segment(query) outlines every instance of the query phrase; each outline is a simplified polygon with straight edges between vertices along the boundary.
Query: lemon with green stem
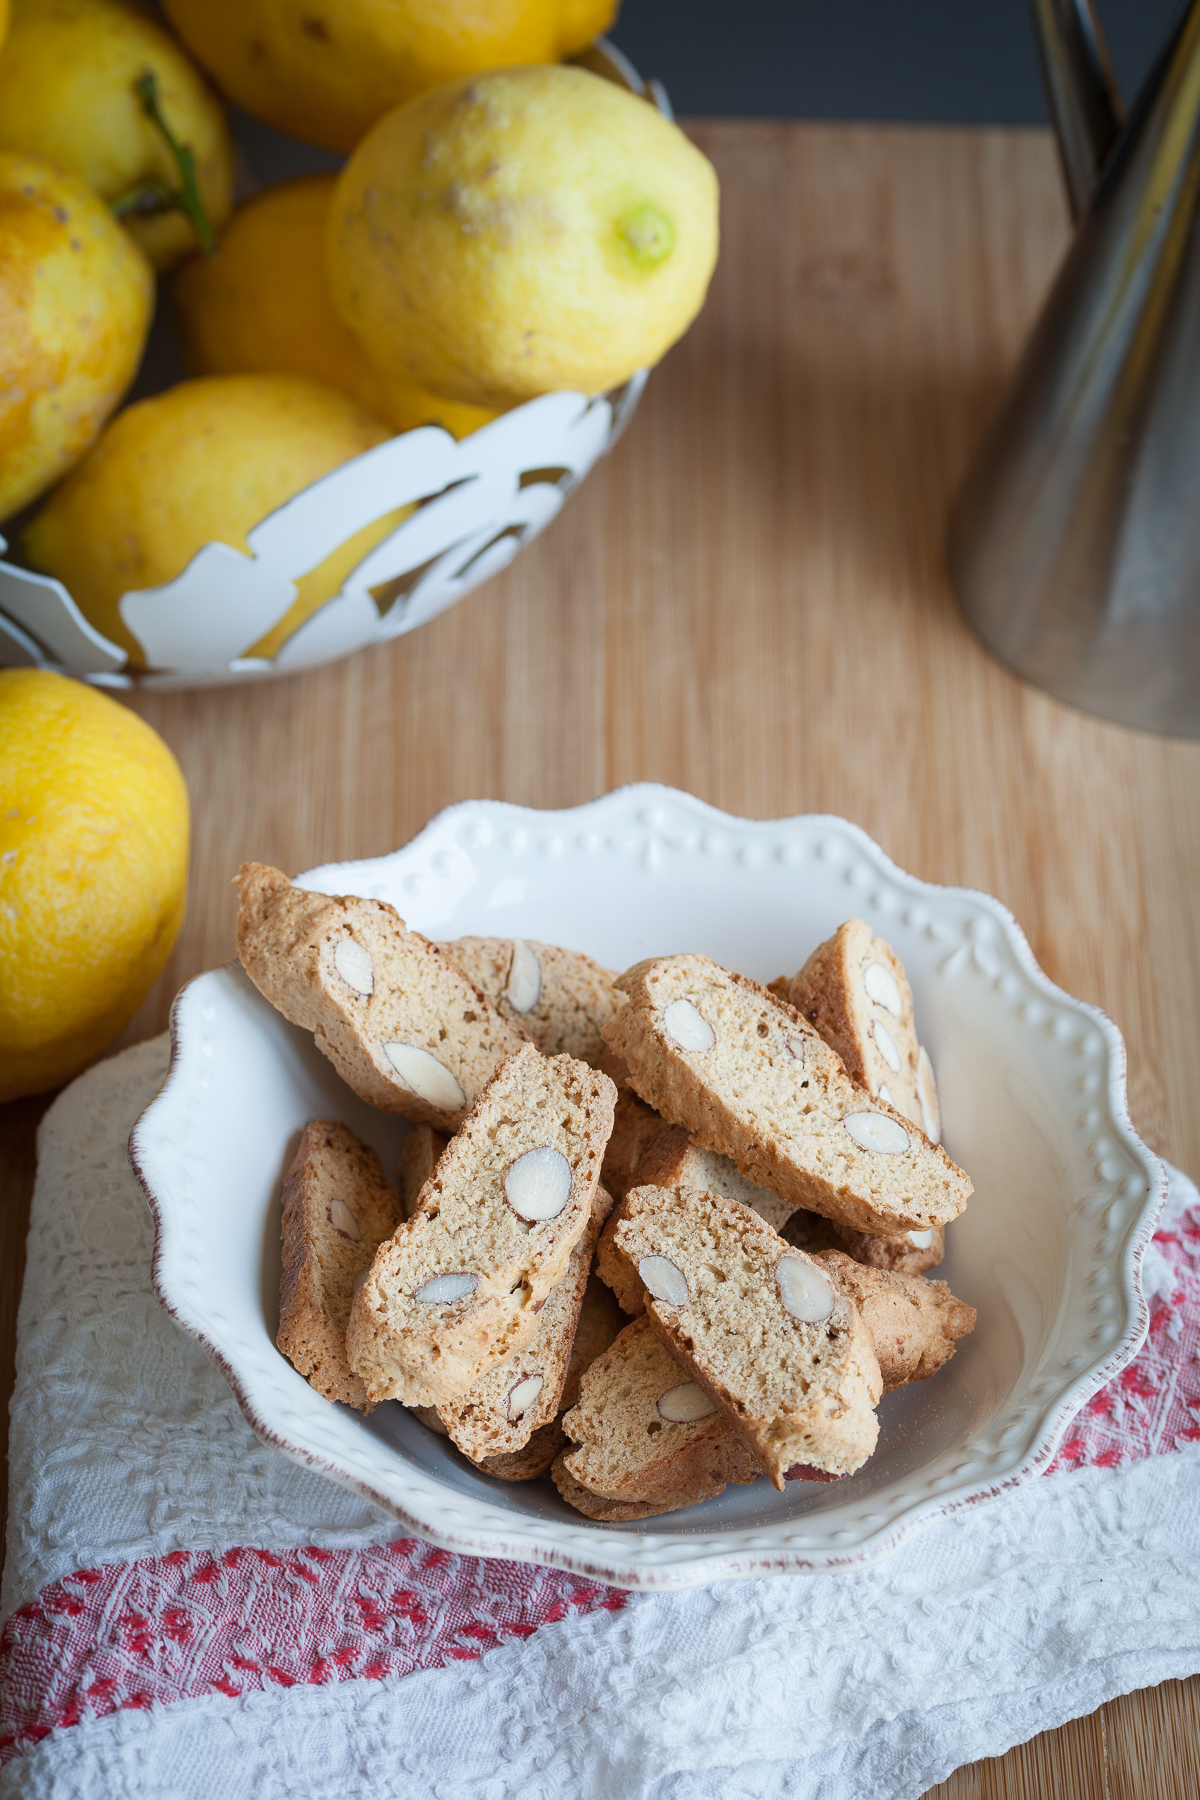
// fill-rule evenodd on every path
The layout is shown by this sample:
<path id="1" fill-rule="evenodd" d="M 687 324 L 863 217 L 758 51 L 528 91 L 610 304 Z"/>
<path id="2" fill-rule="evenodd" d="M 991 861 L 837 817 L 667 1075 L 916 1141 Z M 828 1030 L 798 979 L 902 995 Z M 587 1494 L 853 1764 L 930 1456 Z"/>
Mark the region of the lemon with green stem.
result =
<path id="1" fill-rule="evenodd" d="M 207 247 L 232 206 L 234 151 L 223 107 L 200 72 L 148 9 L 130 0 L 14 0 L 10 36 L 0 57 L 0 147 L 41 156 L 79 174 L 116 212 L 158 269 L 167 269 L 201 242 Z"/>

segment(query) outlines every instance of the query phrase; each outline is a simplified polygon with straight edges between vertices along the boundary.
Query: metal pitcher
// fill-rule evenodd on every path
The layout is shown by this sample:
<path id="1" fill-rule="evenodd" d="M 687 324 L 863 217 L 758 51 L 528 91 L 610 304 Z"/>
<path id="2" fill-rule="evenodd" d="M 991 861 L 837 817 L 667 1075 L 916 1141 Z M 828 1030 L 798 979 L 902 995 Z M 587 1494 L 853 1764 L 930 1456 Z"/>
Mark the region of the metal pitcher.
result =
<path id="1" fill-rule="evenodd" d="M 1200 0 L 1190 0 L 1126 118 L 1091 0 L 1030 0 L 1077 233 L 1021 360 L 1004 407 L 969 472 L 950 517 L 949 557 L 952 582 L 968 619 L 998 656 L 1027 679 L 1085 710 L 1149 731 L 1200 737 L 1200 120 Z"/>

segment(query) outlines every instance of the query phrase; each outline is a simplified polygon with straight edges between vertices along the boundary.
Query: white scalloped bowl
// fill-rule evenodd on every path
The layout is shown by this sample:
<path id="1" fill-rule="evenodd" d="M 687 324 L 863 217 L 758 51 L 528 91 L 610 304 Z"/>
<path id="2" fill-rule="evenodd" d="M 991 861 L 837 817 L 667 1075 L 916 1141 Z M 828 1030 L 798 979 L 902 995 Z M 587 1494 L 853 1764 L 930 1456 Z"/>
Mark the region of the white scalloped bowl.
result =
<path id="1" fill-rule="evenodd" d="M 284 1453 L 361 1493 L 423 1537 L 454 1550 L 552 1564 L 629 1587 L 666 1588 L 754 1575 L 847 1569 L 887 1554 L 912 1530 L 955 1508 L 985 1500 L 1043 1470 L 1071 1416 L 1137 1352 L 1148 1324 L 1138 1268 L 1165 1193 L 1165 1172 L 1128 1122 L 1123 1040 L 1101 1011 L 1060 991 L 1039 969 L 1013 916 L 989 895 L 927 884 L 899 870 L 859 828 L 831 816 L 760 822 L 726 816 L 688 795 L 649 785 L 624 789 L 575 810 L 545 813 L 487 801 L 452 806 L 393 856 L 310 871 L 303 886 L 388 899 L 414 927 L 440 939 L 470 933 L 526 936 L 582 948 L 616 969 L 652 954 L 694 949 L 764 981 L 795 967 L 847 916 L 861 915 L 898 950 L 912 982 L 921 1032 L 940 1076 L 947 1147 L 976 1184 L 965 1215 L 952 1226 L 942 1276 L 978 1310 L 978 1328 L 936 1378 L 883 1399 L 879 1450 L 857 1476 L 834 1485 L 756 1483 L 672 1516 L 620 1526 L 593 1524 L 567 1508 L 548 1481 L 510 1486 L 484 1476 L 394 1402 L 367 1417 L 321 1400 L 276 1349 L 280 1182 L 306 1120 L 340 1116 L 392 1165 L 405 1126 L 354 1098 L 306 1034 L 284 1022 L 233 964 L 195 979 L 176 1000 L 169 1077 L 131 1136 L 131 1158 L 157 1219 L 155 1286 L 164 1306 L 220 1363 L 254 1429 Z"/>

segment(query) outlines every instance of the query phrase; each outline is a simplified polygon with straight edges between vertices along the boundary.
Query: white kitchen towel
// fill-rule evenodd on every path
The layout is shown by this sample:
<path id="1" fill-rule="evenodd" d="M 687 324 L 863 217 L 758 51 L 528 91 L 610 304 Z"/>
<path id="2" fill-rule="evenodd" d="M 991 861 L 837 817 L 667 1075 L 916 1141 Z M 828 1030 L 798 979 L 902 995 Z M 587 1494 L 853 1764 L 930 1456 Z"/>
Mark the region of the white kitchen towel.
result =
<path id="1" fill-rule="evenodd" d="M 1073 1425 L 1051 1473 L 1014 1494 L 930 1526 L 884 1563 L 859 1573 L 720 1585 L 679 1595 L 628 1595 L 558 1572 L 458 1556 L 397 1536 L 394 1521 L 258 1443 L 215 1367 L 159 1308 L 150 1289 L 151 1220 L 126 1161 L 127 1133 L 166 1071 L 162 1038 L 96 1067 L 59 1098 L 43 1122 L 12 1412 L 10 1518 L 0 1662 L 0 1793 L 33 1797 L 365 1796 L 427 1800 L 713 1800 L 744 1796 L 908 1800 L 963 1762 L 993 1754 L 1127 1690 L 1200 1669 L 1200 1195 L 1178 1173 L 1145 1271 L 1153 1299 L 1150 1341 L 1138 1359 Z"/>

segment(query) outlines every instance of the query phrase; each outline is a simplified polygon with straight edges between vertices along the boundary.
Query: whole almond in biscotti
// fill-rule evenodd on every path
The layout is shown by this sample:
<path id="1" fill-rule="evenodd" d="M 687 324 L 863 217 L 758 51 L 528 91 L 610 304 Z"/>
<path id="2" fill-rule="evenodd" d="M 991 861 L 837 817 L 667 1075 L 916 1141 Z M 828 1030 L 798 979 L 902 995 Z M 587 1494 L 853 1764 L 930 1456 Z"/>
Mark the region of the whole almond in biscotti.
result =
<path id="1" fill-rule="evenodd" d="M 403 1217 L 411 1217 L 416 1210 L 422 1189 L 432 1176 L 438 1161 L 449 1140 L 447 1135 L 428 1125 L 414 1123 L 406 1133 L 397 1161 L 396 1176 Z"/>
<path id="2" fill-rule="evenodd" d="M 313 1031 L 316 1043 L 356 1094 L 373 1105 L 450 1133 L 456 1129 L 501 1061 L 530 1040 L 518 1023 L 501 1018 L 489 1000 L 423 936 L 408 930 L 395 909 L 381 901 L 349 897 L 333 898 L 295 887 L 281 872 L 262 864 L 246 864 L 241 869 L 237 945 L 242 964 L 264 997 L 292 1022 Z"/>
<path id="3" fill-rule="evenodd" d="M 911 990 L 902 963 L 884 939 L 874 936 L 866 922 L 853 917 L 815 950 L 792 981 L 787 999 L 837 1052 L 851 1075 L 919 1126 L 932 1142 L 940 1141 L 940 1111 L 932 1065 L 917 1039 Z"/>
<path id="4" fill-rule="evenodd" d="M 796 1208 L 778 1196 L 747 1181 L 728 1158 L 695 1145 L 683 1127 L 661 1121 L 647 1140 L 628 1186 L 694 1187 L 747 1205 L 775 1229 L 781 1230 Z M 641 1280 L 615 1242 L 616 1228 L 625 1211 L 619 1204 L 610 1216 L 597 1249 L 597 1270 L 625 1312 L 636 1317 L 645 1309 Z"/>
<path id="5" fill-rule="evenodd" d="M 764 1471 L 739 1434 L 663 1343 L 647 1318 L 631 1322 L 583 1377 L 578 1404 L 562 1418 L 564 1432 L 575 1442 L 560 1458 L 564 1469 L 590 1493 L 606 1499 L 642 1503 L 692 1504 L 721 1492 L 728 1481 L 747 1483 L 759 1479 Z"/>
<path id="6" fill-rule="evenodd" d="M 614 1090 L 609 1079 L 571 1057 L 546 1058 L 528 1043 L 503 1063 L 482 1092 L 470 1115 L 444 1151 L 414 1213 L 380 1249 L 353 1305 L 347 1337 L 348 1358 L 373 1399 L 396 1398 L 411 1406 L 440 1406 L 457 1399 L 489 1370 L 531 1343 L 542 1305 L 565 1273 L 568 1260 L 588 1222 L 613 1114 Z"/>
<path id="7" fill-rule="evenodd" d="M 567 1054 L 596 1066 L 603 1050 L 602 1029 L 616 1008 L 615 975 L 580 952 L 531 940 L 483 937 L 465 937 L 443 943 L 439 946 L 471 982 L 487 994 L 503 1017 L 519 1021 L 546 1055 Z"/>
<path id="8" fill-rule="evenodd" d="M 777 1001 L 765 988 L 698 955 L 680 955 L 647 961 L 626 972 L 617 983 L 630 996 L 605 1029 L 606 1040 L 623 1056 L 633 1088 L 663 1116 L 685 1127 L 698 1143 L 731 1159 L 745 1178 L 789 1201 L 862 1231 L 890 1234 L 936 1227 L 961 1213 L 972 1188 L 967 1176 L 915 1126 L 848 1076 L 840 1059 L 799 1013 Z"/>
<path id="9" fill-rule="evenodd" d="M 439 1416 L 456 1446 L 473 1462 L 516 1452 L 539 1430 L 557 1417 L 597 1238 L 612 1206 L 611 1196 L 599 1185 L 595 1190 L 590 1217 L 567 1262 L 565 1274 L 542 1305 L 531 1342 L 488 1371 L 460 1397 L 439 1407 Z"/>
<path id="10" fill-rule="evenodd" d="M 883 1270 L 894 1270 L 905 1275 L 921 1275 L 941 1262 L 945 1253 L 945 1227 L 940 1226 L 892 1235 L 865 1233 L 837 1224 L 811 1212 L 797 1209 L 781 1229 L 781 1234 L 791 1243 L 813 1255 L 827 1248 L 841 1250 L 861 1264 Z"/>
<path id="11" fill-rule="evenodd" d="M 284 1181 L 282 1200 L 282 1268 L 277 1345 L 309 1383 L 328 1400 L 343 1402 L 364 1411 L 373 1410 L 364 1386 L 348 1365 L 345 1341 L 355 1282 L 370 1266 L 379 1245 L 391 1235 L 399 1218 L 396 1196 L 384 1176 L 377 1154 L 339 1122 L 314 1121 L 306 1127 Z"/>
<path id="12" fill-rule="evenodd" d="M 954 1355 L 954 1343 L 974 1330 L 976 1310 L 954 1296 L 946 1283 L 861 1265 L 840 1251 L 830 1250 L 818 1254 L 814 1259 L 832 1278 L 841 1292 L 855 1303 L 871 1337 L 883 1378 L 885 1392 L 932 1376 Z"/>
<path id="13" fill-rule="evenodd" d="M 873 1451 L 879 1431 L 874 1409 L 883 1388 L 879 1365 L 862 1317 L 813 1258 L 791 1248 L 748 1207 L 694 1190 L 639 1188 L 630 1193 L 616 1240 L 645 1283 L 647 1316 L 671 1351 L 727 1417 L 780 1489 L 789 1469 L 799 1464 L 834 1474 L 854 1473 Z"/>

